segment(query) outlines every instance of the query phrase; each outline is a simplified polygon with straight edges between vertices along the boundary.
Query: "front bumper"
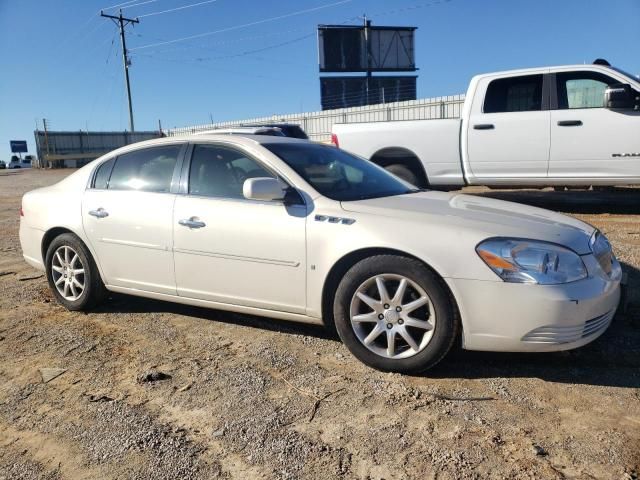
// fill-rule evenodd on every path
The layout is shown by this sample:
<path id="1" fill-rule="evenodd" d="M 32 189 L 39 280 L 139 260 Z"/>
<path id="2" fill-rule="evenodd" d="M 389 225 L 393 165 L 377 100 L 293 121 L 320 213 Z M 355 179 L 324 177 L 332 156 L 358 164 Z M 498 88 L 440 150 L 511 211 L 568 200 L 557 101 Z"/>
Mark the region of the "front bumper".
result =
<path id="1" fill-rule="evenodd" d="M 605 275 L 592 255 L 582 256 L 590 276 L 583 280 L 561 285 L 536 285 L 462 279 L 446 279 L 458 303 L 463 325 L 463 348 L 470 350 L 517 352 L 538 352 L 567 350 L 579 347 L 597 339 L 608 327 L 615 314 L 620 298 L 620 271 L 611 278 Z"/>

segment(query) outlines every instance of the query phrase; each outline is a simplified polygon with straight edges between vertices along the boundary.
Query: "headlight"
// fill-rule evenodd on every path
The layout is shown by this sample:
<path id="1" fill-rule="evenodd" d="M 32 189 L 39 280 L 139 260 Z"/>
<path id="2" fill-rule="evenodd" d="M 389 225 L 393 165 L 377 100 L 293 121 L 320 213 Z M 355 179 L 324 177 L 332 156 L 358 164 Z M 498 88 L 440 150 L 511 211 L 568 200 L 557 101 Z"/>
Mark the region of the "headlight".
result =
<path id="1" fill-rule="evenodd" d="M 590 243 L 591 249 L 594 255 L 604 272 L 611 277 L 613 273 L 618 273 L 615 271 L 619 270 L 619 265 L 613 253 L 611 245 L 606 236 L 599 231 L 597 231 L 591 236 Z"/>
<path id="2" fill-rule="evenodd" d="M 514 239 L 496 239 L 487 240 L 479 244 L 476 248 L 477 253 L 488 266 L 500 277 L 506 282 L 519 283 L 530 283 L 547 285 L 573 282 L 587 277 L 587 270 L 580 256 L 568 248 L 542 241 Z"/>

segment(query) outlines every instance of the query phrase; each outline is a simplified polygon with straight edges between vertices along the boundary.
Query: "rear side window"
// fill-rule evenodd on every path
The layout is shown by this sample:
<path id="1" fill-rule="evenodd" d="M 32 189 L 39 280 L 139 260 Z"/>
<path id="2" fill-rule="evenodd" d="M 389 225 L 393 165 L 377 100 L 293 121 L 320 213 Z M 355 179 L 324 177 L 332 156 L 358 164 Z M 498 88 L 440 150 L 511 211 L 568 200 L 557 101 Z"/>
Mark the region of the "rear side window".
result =
<path id="1" fill-rule="evenodd" d="M 98 168 L 95 175 L 94 180 L 92 187 L 98 189 L 107 189 L 108 185 L 109 179 L 115 159 L 113 158 L 101 164 Z"/>
<path id="2" fill-rule="evenodd" d="M 599 72 L 592 72 L 584 71 L 582 72 L 575 72 L 557 73 L 556 80 L 558 99 L 558 109 L 604 108 L 604 94 L 606 87 L 619 82 Z"/>
<path id="3" fill-rule="evenodd" d="M 108 189 L 125 190 L 133 190 L 163 193 L 169 192 L 175 167 L 181 146 L 177 145 L 144 149 L 122 155 L 117 158 L 108 185 Z"/>
<path id="4" fill-rule="evenodd" d="M 542 109 L 543 75 L 533 75 L 512 77 L 494 80 L 490 82 L 486 93 L 483 111 L 487 113 L 538 111 Z"/>
<path id="5" fill-rule="evenodd" d="M 195 145 L 193 153 L 189 176 L 189 194 L 205 196 L 239 199 L 243 199 L 243 185 L 245 180 L 250 178 L 267 177 L 276 177 L 256 161 L 241 151 L 232 148 L 213 145 Z"/>

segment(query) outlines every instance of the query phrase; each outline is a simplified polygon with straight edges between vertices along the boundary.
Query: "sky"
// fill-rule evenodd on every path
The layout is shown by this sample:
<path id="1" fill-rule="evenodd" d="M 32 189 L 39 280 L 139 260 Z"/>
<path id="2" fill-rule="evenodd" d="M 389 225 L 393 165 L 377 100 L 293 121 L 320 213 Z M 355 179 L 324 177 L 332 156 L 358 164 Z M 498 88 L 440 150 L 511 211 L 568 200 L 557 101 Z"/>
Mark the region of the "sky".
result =
<path id="1" fill-rule="evenodd" d="M 376 25 L 416 26 L 417 98 L 465 93 L 469 79 L 475 74 L 516 68 L 593 62 L 599 56 L 633 74 L 640 74 L 640 0 L 284 0 L 272 1 L 240 0 L 133 0 L 122 6 L 124 16 L 139 17 L 141 23 L 127 27 L 127 46 L 132 58 L 130 73 L 136 130 L 157 130 L 159 119 L 166 128 L 269 115 L 321 110 L 316 31 L 317 24 L 360 24 L 364 14 Z M 33 131 L 46 117 L 52 130 L 128 130 L 128 116 L 120 42 L 117 28 L 110 20 L 100 17 L 99 12 L 117 14 L 118 8 L 108 8 L 126 0 L 0 0 L 0 160 L 10 159 L 9 140 L 28 140 L 30 153 L 35 153 Z"/>

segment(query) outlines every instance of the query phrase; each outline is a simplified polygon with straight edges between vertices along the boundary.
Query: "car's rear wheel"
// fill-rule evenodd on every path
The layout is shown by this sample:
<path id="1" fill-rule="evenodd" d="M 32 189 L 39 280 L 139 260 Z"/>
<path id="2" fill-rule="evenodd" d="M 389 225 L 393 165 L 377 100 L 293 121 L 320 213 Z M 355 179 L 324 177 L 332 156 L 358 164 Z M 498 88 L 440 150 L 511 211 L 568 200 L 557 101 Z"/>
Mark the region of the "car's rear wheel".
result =
<path id="1" fill-rule="evenodd" d="M 46 272 L 49 285 L 58 302 L 70 310 L 86 310 L 95 306 L 105 298 L 107 292 L 90 252 L 79 238 L 72 234 L 66 233 L 55 238 L 48 247 L 45 260 L 46 264 Z"/>
<path id="2" fill-rule="evenodd" d="M 352 353 L 367 365 L 380 370 L 407 373 L 416 373 L 426 370 L 439 362 L 450 349 L 458 333 L 459 323 L 449 296 L 437 275 L 417 260 L 395 255 L 380 255 L 367 258 L 354 265 L 344 276 L 338 287 L 334 302 L 334 319 L 339 336 Z"/>

